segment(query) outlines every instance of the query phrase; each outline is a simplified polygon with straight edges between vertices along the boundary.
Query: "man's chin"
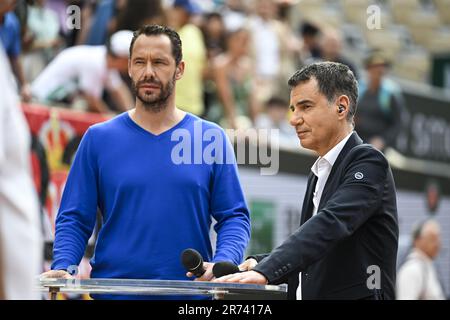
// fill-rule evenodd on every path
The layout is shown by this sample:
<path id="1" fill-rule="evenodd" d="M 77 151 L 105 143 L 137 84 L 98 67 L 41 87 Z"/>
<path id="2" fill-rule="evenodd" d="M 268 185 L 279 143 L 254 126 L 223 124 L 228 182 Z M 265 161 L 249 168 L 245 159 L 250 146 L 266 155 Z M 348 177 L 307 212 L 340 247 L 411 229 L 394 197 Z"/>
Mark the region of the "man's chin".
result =
<path id="1" fill-rule="evenodd" d="M 152 105 L 159 101 L 158 97 L 156 97 L 148 95 L 139 95 L 138 97 L 141 102 L 147 105 Z"/>
<path id="2" fill-rule="evenodd" d="M 300 139 L 299 137 L 299 141 L 301 146 L 302 147 L 306 149 L 310 149 L 310 144 L 308 143 L 308 139 L 306 138 Z"/>
<path id="3" fill-rule="evenodd" d="M 167 102 L 160 99 L 143 99 L 139 97 L 139 99 L 142 103 L 142 107 L 143 106 L 145 110 L 155 112 L 159 112 L 163 110 L 167 107 Z"/>
<path id="4" fill-rule="evenodd" d="M 145 98 L 146 97 L 151 98 L 155 99 L 154 98 L 157 94 L 156 89 L 139 88 L 138 93 L 141 98 Z"/>

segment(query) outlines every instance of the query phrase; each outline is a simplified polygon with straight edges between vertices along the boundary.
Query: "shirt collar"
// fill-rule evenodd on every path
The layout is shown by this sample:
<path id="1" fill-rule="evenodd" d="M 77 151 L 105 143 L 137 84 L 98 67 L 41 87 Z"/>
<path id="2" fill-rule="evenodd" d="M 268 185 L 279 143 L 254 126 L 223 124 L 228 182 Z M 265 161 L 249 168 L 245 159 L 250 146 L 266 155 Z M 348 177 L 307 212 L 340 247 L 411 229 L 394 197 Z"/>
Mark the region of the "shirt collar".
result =
<path id="1" fill-rule="evenodd" d="M 353 131 L 352 131 L 343 139 L 330 150 L 322 157 L 319 157 L 315 162 L 311 168 L 311 170 L 317 177 L 318 175 L 319 167 L 319 163 L 323 162 L 324 161 L 329 164 L 329 168 L 333 166 L 337 158 L 347 142 L 350 137 L 353 133 Z"/>

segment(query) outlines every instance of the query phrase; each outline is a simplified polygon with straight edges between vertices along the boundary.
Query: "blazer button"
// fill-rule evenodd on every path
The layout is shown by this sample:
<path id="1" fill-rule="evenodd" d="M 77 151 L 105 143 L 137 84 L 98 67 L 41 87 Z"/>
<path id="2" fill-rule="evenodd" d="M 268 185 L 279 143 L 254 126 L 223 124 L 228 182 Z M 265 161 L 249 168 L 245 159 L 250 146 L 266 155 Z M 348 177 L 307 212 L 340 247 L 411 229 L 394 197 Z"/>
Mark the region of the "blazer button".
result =
<path id="1" fill-rule="evenodd" d="M 277 271 L 275 271 L 275 276 L 279 277 L 277 276 L 279 276 L 279 272 Z"/>
<path id="2" fill-rule="evenodd" d="M 287 266 L 290 270 L 291 267 L 291 264 L 289 263 L 288 262 Z"/>
<path id="3" fill-rule="evenodd" d="M 285 266 L 282 267 L 283 271 L 283 272 L 287 272 L 288 268 Z"/>

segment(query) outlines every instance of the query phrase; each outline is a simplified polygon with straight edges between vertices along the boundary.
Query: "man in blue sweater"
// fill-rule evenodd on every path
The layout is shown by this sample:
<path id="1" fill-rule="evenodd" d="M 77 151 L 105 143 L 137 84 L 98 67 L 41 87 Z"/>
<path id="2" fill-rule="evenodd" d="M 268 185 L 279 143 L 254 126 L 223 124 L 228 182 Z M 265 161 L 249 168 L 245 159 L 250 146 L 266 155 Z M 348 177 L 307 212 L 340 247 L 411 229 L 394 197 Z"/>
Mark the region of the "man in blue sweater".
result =
<path id="1" fill-rule="evenodd" d="M 185 65 L 182 59 L 181 41 L 176 31 L 160 26 L 145 26 L 134 33 L 130 48 L 129 74 L 132 80 L 136 99 L 135 108 L 106 122 L 94 125 L 85 133 L 71 168 L 56 221 L 56 230 L 52 270 L 44 274 L 45 277 L 68 277 L 67 267 L 79 264 L 95 225 L 97 208 L 102 212 L 103 221 L 92 260 L 91 278 L 121 278 L 187 280 L 186 273 L 180 261 L 180 255 L 185 248 L 195 248 L 204 257 L 206 273 L 198 280 L 209 280 L 213 277 L 212 270 L 213 263 L 219 261 L 230 261 L 238 265 L 241 261 L 250 236 L 250 223 L 249 214 L 240 183 L 233 149 L 223 130 L 216 125 L 181 110 L 175 106 L 175 83 L 182 77 Z M 216 220 L 217 243 L 214 257 L 209 234 L 212 217 Z M 108 296 L 105 298 L 138 298 L 119 296 Z"/>

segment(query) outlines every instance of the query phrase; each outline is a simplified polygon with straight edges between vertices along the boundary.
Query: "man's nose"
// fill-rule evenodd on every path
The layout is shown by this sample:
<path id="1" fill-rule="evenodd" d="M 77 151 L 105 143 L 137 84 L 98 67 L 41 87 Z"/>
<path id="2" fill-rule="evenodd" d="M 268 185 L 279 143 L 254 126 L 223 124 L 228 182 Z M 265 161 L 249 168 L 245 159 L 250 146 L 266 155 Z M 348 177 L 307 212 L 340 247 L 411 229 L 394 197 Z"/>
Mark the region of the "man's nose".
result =
<path id="1" fill-rule="evenodd" d="M 291 115 L 289 120 L 290 124 L 290 125 L 295 127 L 303 122 L 303 118 L 299 112 L 298 111 L 294 111 Z"/>
<path id="2" fill-rule="evenodd" d="M 151 62 L 149 60 L 149 63 L 148 61 L 144 70 L 144 74 L 146 78 L 150 78 L 154 77 L 154 69 Z"/>

